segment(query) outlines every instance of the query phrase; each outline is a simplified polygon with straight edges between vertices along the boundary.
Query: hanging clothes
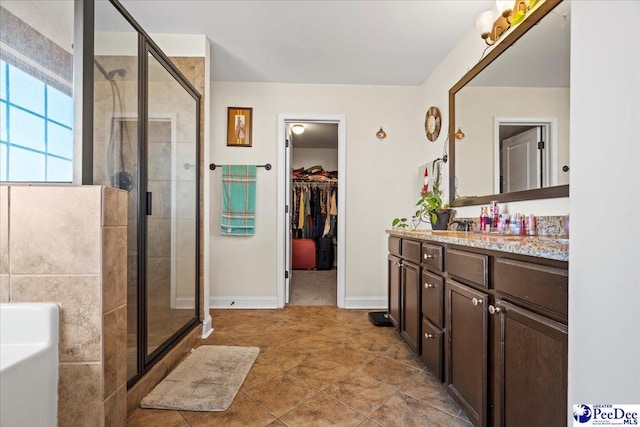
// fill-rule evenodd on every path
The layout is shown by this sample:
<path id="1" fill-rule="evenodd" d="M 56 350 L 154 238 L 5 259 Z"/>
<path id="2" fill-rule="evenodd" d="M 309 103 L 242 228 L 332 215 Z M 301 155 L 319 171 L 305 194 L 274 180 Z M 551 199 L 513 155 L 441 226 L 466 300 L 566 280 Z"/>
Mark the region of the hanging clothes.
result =
<path id="1" fill-rule="evenodd" d="M 337 180 L 329 181 L 308 181 L 294 180 L 292 191 L 292 232 L 295 237 L 313 239 L 328 236 L 335 237 L 336 233 L 337 215 L 337 206 L 336 202 L 337 186 Z"/>

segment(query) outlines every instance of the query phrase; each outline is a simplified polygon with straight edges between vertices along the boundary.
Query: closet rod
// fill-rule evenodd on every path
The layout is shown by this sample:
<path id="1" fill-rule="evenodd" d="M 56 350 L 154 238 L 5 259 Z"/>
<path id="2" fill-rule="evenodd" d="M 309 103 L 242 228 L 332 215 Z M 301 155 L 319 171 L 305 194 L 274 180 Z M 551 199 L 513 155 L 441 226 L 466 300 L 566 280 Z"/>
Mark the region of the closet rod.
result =
<path id="1" fill-rule="evenodd" d="M 264 168 L 267 170 L 271 170 L 272 166 L 270 163 L 266 163 L 268 164 L 260 165 L 256 165 L 256 167 L 260 168 Z M 209 166 L 210 171 L 211 170 L 215 170 L 218 166 L 223 166 L 221 165 L 216 165 L 215 163 L 211 163 Z"/>

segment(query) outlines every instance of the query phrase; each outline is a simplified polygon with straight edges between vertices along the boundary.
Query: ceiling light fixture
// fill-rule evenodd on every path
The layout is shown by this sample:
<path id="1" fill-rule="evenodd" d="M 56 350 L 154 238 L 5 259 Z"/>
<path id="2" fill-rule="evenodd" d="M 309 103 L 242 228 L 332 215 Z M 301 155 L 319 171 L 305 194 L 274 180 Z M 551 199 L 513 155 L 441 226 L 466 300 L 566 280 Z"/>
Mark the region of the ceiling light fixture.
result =
<path id="1" fill-rule="evenodd" d="M 527 12 L 537 4 L 539 0 L 505 0 L 496 0 L 497 15 L 494 10 L 488 10 L 480 14 L 476 19 L 476 26 L 486 44 L 490 46 L 496 43 L 499 39 L 510 27 L 518 24 L 523 21 Z"/>
<path id="2" fill-rule="evenodd" d="M 304 125 L 300 124 L 295 124 L 291 126 L 291 128 L 292 132 L 299 135 L 300 134 L 304 133 L 305 129 Z"/>

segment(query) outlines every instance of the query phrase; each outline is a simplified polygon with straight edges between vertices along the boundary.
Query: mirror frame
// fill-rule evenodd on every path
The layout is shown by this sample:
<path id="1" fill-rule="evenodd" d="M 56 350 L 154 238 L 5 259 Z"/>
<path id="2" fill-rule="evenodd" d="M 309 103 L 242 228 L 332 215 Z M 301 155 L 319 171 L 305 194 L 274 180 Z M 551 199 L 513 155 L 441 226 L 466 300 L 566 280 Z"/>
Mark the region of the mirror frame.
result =
<path id="1" fill-rule="evenodd" d="M 455 94 L 467 85 L 472 79 L 493 62 L 497 58 L 558 5 L 563 1 L 561 0 L 546 0 L 528 15 L 525 20 L 512 30 L 482 59 L 461 78 L 449 91 L 449 113 L 448 144 L 449 160 L 449 192 L 450 206 L 455 207 L 469 206 L 487 204 L 491 201 L 508 202 L 541 199 L 563 197 L 569 197 L 569 184 L 557 186 L 515 192 L 463 198 L 456 199 L 455 170 L 455 138 L 450 137 L 456 133 L 455 116 Z"/>

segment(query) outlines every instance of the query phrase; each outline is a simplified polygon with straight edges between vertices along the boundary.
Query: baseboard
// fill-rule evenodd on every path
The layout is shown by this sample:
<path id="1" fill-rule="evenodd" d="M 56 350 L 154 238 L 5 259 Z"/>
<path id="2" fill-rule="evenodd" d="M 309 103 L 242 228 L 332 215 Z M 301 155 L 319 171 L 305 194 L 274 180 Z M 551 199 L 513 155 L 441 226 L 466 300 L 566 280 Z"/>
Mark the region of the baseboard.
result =
<path id="1" fill-rule="evenodd" d="M 345 309 L 387 309 L 388 301 L 386 297 L 345 297 Z"/>
<path id="2" fill-rule="evenodd" d="M 189 309 L 193 310 L 195 306 L 195 301 L 194 297 L 176 297 L 175 302 L 175 309 Z"/>
<path id="3" fill-rule="evenodd" d="M 214 330 L 213 331 L 212 324 L 212 318 L 209 314 L 204 320 L 203 322 L 202 333 L 202 337 L 200 338 L 204 339 L 208 338 Z"/>
<path id="4" fill-rule="evenodd" d="M 277 297 L 236 297 L 232 296 L 224 297 L 215 297 L 211 296 L 209 300 L 209 308 L 212 309 L 278 309 L 278 304 Z"/>

